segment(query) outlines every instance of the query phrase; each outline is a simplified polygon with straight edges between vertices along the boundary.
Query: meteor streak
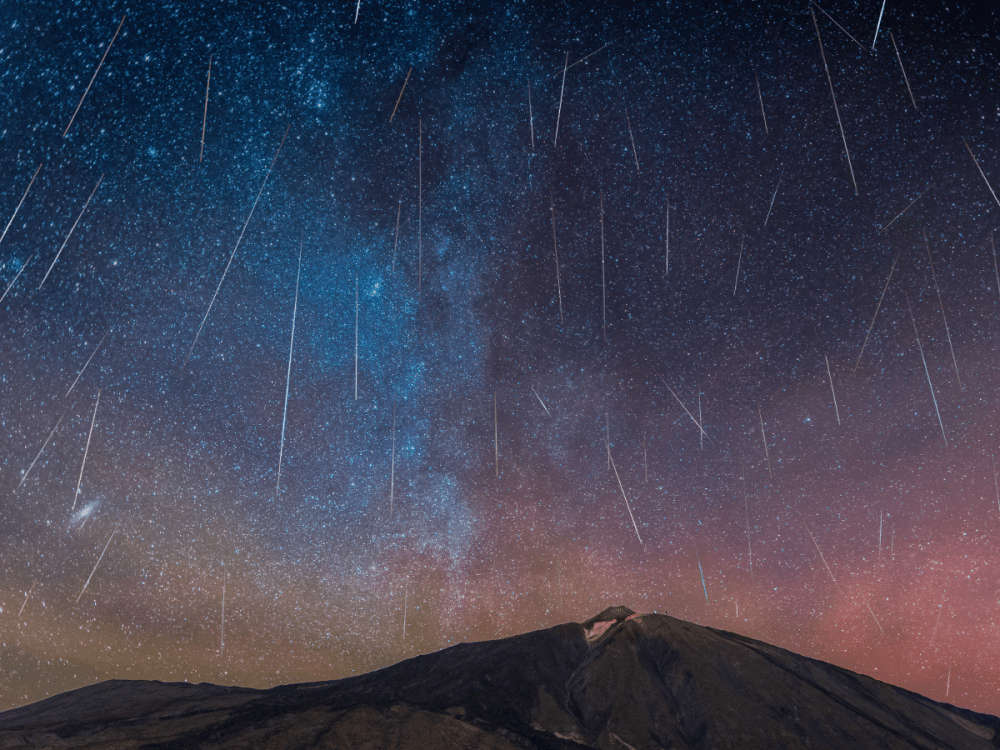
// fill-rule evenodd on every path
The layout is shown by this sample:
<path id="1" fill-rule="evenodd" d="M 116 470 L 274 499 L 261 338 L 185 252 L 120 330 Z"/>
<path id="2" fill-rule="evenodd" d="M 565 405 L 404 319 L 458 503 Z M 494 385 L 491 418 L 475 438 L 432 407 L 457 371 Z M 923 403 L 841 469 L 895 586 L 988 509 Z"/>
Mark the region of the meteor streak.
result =
<path id="1" fill-rule="evenodd" d="M 620 39 L 622 37 L 620 36 L 613 39 L 587 55 L 568 66 L 567 70 L 585 62 L 588 59 L 601 51 Z M 560 75 L 560 71 L 556 70 L 549 78 L 554 78 Z"/>
<path id="2" fill-rule="evenodd" d="M 669 219 L 670 215 L 669 198 L 669 194 L 666 198 L 666 210 L 665 233 L 665 275 L 668 275 L 669 271 Z"/>
<path id="3" fill-rule="evenodd" d="M 31 594 L 34 588 L 37 583 L 37 577 L 33 582 L 29 590 L 26 595 L 25 599 L 19 611 L 18 616 L 19 620 Z"/>
<path id="4" fill-rule="evenodd" d="M 122 16 L 122 19 L 111 41 L 108 45 L 104 52 L 97 68 L 94 73 L 75 110 L 62 136 L 65 138 L 80 108 L 100 70 L 107 55 L 115 41 L 120 30 L 123 24 L 127 14 Z"/>
<path id="5" fill-rule="evenodd" d="M 703 586 L 704 593 L 706 600 L 706 604 L 710 603 L 707 592 L 707 588 L 704 575 L 702 566 L 700 560 L 700 555 L 698 551 L 697 545 L 695 542 L 696 557 Z"/>
<path id="6" fill-rule="evenodd" d="M 826 366 L 828 372 L 828 376 L 830 383 L 831 391 L 833 398 L 833 403 L 835 407 L 835 412 L 837 417 L 838 425 L 840 425 L 841 421 L 839 413 L 839 409 L 837 405 L 836 396 L 828 359 L 828 355 L 824 355 Z"/>
<path id="7" fill-rule="evenodd" d="M 968 144 L 967 141 L 963 141 L 983 179 L 999 207 L 1000 205 L 1000 200 L 997 196 L 985 175 L 976 158 Z M 991 233 L 991 239 L 992 237 L 992 231 Z"/>
<path id="8" fill-rule="evenodd" d="M 556 232 L 554 209 L 554 200 L 550 195 L 550 209 L 553 232 L 553 236 L 555 257 L 555 262 L 557 282 L 557 290 L 560 314 L 560 324 L 564 323 L 563 309 L 561 291 L 561 286 L 557 239 Z"/>
<path id="9" fill-rule="evenodd" d="M 356 274 L 356 287 L 355 324 L 354 381 L 354 400 L 358 401 L 358 374 L 359 352 L 359 282 Z"/>
<path id="10" fill-rule="evenodd" d="M 68 397 L 96 354 L 112 329 L 109 327 L 90 356 L 65 395 Z"/>
<path id="11" fill-rule="evenodd" d="M 42 163 L 40 163 L 23 194 L 21 199 L 16 207 L 3 232 L 0 236 L 0 242 L 1 244 L 21 207 L 36 178 L 42 167 Z"/>
<path id="12" fill-rule="evenodd" d="M 996 496 L 998 507 L 998 512 L 1000 512 L 1000 482 L 998 482 L 998 478 L 997 474 L 995 461 L 995 457 L 991 457 L 991 461 L 993 470 L 993 476 L 995 484 L 995 488 Z"/>
<path id="13" fill-rule="evenodd" d="M 529 121 L 531 140 L 532 151 L 534 152 L 535 148 L 534 139 L 533 116 L 532 108 L 531 95 L 531 85 L 529 81 L 528 86 L 528 93 L 529 115 Z"/>
<path id="14" fill-rule="evenodd" d="M 102 174 L 92 192 L 88 197 L 76 220 L 72 226 L 64 241 L 52 262 L 38 288 L 40 290 L 44 284 L 61 254 L 76 227 L 101 183 L 104 175 Z"/>
<path id="15" fill-rule="evenodd" d="M 814 2 L 812 4 L 826 16 L 853 41 L 864 51 L 864 46 L 828 13 Z"/>
<path id="16" fill-rule="evenodd" d="M 80 599 L 88 586 L 102 559 L 119 528 L 121 521 L 119 521 L 99 557 L 90 575 L 84 585 L 75 603 L 79 603 Z"/>
<path id="17" fill-rule="evenodd" d="M 895 268 L 902 251 L 901 249 L 897 254 L 892 267 L 877 304 L 876 309 L 871 322 L 855 365 L 853 371 L 856 372 L 868 340 L 871 331 L 877 318 L 878 313 L 883 299 L 892 277 Z"/>
<path id="18" fill-rule="evenodd" d="M 63 416 L 60 417 L 56 424 L 50 432 L 43 445 L 23 476 L 17 487 L 20 488 L 30 474 L 35 464 L 60 426 Z"/>
<path id="19" fill-rule="evenodd" d="M 300 249 L 296 282 L 289 350 L 289 355 L 286 376 L 286 385 L 279 453 L 279 458 L 275 491 L 276 498 L 279 494 L 283 453 L 283 446 L 285 438 L 287 418 L 287 410 L 290 386 L 290 380 L 294 342 L 295 327 L 297 311 L 297 304 L 301 266 L 302 244 L 300 240 Z"/>
<path id="20" fill-rule="evenodd" d="M 625 108 L 625 112 L 631 144 L 637 170 L 637 175 L 640 172 L 636 149 L 635 148 L 634 140 L 627 108 L 627 105 Z"/>
<path id="21" fill-rule="evenodd" d="M 900 66 L 914 109 L 920 111 L 915 101 L 901 58 L 898 48 L 891 30 L 889 31 L 890 35 L 897 58 L 899 62 Z"/>
<path id="22" fill-rule="evenodd" d="M 770 476 L 773 476 L 769 459 L 769 454 L 766 436 L 764 429 L 764 423 L 760 406 L 758 403 L 758 410 L 760 421 L 762 436 L 767 464 Z"/>
<path id="23" fill-rule="evenodd" d="M 555 129 L 554 145 L 557 145 L 558 141 L 558 134 L 561 115 L 561 110 L 565 86 L 566 71 L 568 70 L 568 51 L 566 55 L 564 66 L 558 111 L 557 116 L 557 121 Z"/>
<path id="24" fill-rule="evenodd" d="M 948 445 L 947 439 L 935 394 L 919 336 L 908 297 L 909 296 L 904 293 L 914 330 L 916 339 L 925 371 L 935 408 L 944 441 L 946 446 Z"/>
<path id="25" fill-rule="evenodd" d="M 740 254 L 739 254 L 735 280 L 734 283 L 734 290 L 733 295 L 735 296 L 737 291 L 742 257 L 744 246 L 744 238 L 742 235 L 741 237 Z"/>
<path id="26" fill-rule="evenodd" d="M 209 99 L 210 80 L 212 61 L 212 56 L 210 53 L 206 86 L 206 91 L 203 116 L 203 125 L 199 158 L 199 162 L 201 162 L 203 157 L 204 144 L 207 121 L 207 111 Z"/>
<path id="27" fill-rule="evenodd" d="M 871 50 L 873 53 L 874 47 L 876 42 L 883 16 L 886 2 L 886 0 L 883 0 L 878 20 L 874 38 L 873 39 Z"/>
<path id="28" fill-rule="evenodd" d="M 100 399 L 101 391 L 98 390 L 91 422 L 88 434 L 83 460 L 81 464 L 81 468 L 71 510 L 75 509 L 75 507 L 80 491 L 84 471 L 89 451 L 89 447 L 96 419 L 96 414 Z"/>
<path id="29" fill-rule="evenodd" d="M 552 416 L 547 407 L 533 386 L 532 391 L 542 406 L 546 413 L 551 419 L 551 415 Z"/>
<path id="30" fill-rule="evenodd" d="M 865 602 L 865 604 L 879 629 L 882 634 L 885 635 L 885 632 L 866 598 L 863 595 L 862 598 Z"/>
<path id="31" fill-rule="evenodd" d="M 701 434 L 705 437 L 708 437 L 701 424 L 687 408 L 670 386 L 666 382 L 664 378 L 659 373 L 654 370 L 654 371 L 664 385 L 682 407 L 699 429 Z"/>
<path id="32" fill-rule="evenodd" d="M 389 121 L 391 123 L 397 110 L 410 76 L 412 72 L 412 67 L 410 67 L 405 80 L 399 96 L 395 105 Z"/>
<path id="33" fill-rule="evenodd" d="M 993 230 L 991 230 L 991 245 L 993 252 L 994 265 L 998 288 L 998 293 L 1000 293 L 1000 268 L 998 268 L 996 251 L 994 241 L 993 234 Z"/>
<path id="34" fill-rule="evenodd" d="M 887 224 L 883 227 L 881 231 L 885 231 L 918 201 L 922 198 L 925 193 L 933 186 L 932 182 L 928 187 L 909 204 Z"/>
<path id="35" fill-rule="evenodd" d="M 407 609 L 408 580 L 408 579 L 404 579 L 404 607 L 402 631 L 401 646 L 405 644 Z"/>
<path id="36" fill-rule="evenodd" d="M 220 633 L 220 657 L 223 655 L 224 651 L 225 602 L 226 596 L 226 587 L 227 575 L 224 560 L 222 564 L 223 570 L 222 601 L 221 606 Z"/>
<path id="37" fill-rule="evenodd" d="M 698 397 L 697 399 L 698 403 L 698 419 L 700 424 L 704 423 L 702 412 L 702 401 L 701 397 L 702 395 L 699 384 Z M 699 435 L 700 449 L 703 449 L 704 434 L 703 433 Z"/>
<path id="38" fill-rule="evenodd" d="M 289 124 L 264 179 L 228 261 L 207 309 L 200 324 L 181 370 L 185 369 L 217 297 L 232 262 L 243 238 L 246 229 L 262 194 L 277 158 L 280 153 L 290 128 Z"/>
<path id="39" fill-rule="evenodd" d="M 858 193 L 858 189 L 849 152 L 846 141 L 846 136 L 844 132 L 834 91 L 832 84 L 832 80 L 826 60 L 821 37 L 814 11 L 810 8 L 819 43 L 822 58 L 837 118 L 852 181 L 856 196 Z"/>
<path id="40" fill-rule="evenodd" d="M 615 464 L 609 450 L 608 455 L 622 494 L 634 528 L 638 539 L 642 546 L 642 540 L 639 534 L 637 526 L 626 496 L 622 483 Z"/>
<path id="41" fill-rule="evenodd" d="M 5 298 L 23 271 L 26 266 L 33 258 L 35 254 L 32 254 L 22 265 L 20 269 L 13 279 L 8 285 L 5 290 L 2 296 L 0 296 L 0 302 L 2 302 Z"/>
<path id="42" fill-rule="evenodd" d="M 762 116 L 766 134 L 769 133 L 763 101 L 759 82 L 759 78 L 756 69 L 754 72 L 756 85 L 761 106 Z"/>
<path id="43" fill-rule="evenodd" d="M 835 584 L 837 584 L 837 581 L 830 568 L 810 529 L 804 524 L 807 531 L 824 565 Z"/>
<path id="44" fill-rule="evenodd" d="M 949 328 L 942 302 L 940 290 L 936 276 L 936 274 L 926 235 L 926 230 L 923 234 L 930 264 L 933 279 L 945 328 L 947 341 L 948 341 L 958 384 L 961 390 L 963 388 L 960 377 Z"/>
<path id="45" fill-rule="evenodd" d="M 766 228 L 769 218 L 773 208 L 777 193 L 780 187 L 780 183 L 784 172 L 783 168 L 782 171 L 777 182 L 775 190 L 772 196 L 772 200 L 770 204 L 769 208 L 764 224 L 764 228 Z"/>

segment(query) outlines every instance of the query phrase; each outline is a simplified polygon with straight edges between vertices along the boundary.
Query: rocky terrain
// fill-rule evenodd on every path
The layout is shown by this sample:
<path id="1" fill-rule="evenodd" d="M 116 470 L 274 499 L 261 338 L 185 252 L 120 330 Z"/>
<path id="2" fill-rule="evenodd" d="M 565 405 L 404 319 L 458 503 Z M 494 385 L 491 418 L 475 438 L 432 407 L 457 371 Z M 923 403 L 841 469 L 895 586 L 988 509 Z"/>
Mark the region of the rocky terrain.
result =
<path id="1" fill-rule="evenodd" d="M 191 748 L 352 749 L 428 748 L 502 750 L 596 748 L 604 750 L 758 749 L 883 749 L 974 750 L 1000 747 L 1000 719 L 934 701 L 885 683 L 748 638 L 656 614 L 639 615 L 624 607 L 613 607 L 582 623 L 569 623 L 501 640 L 461 644 L 368 674 L 342 680 L 281 686 L 265 690 L 199 684 L 112 680 L 82 688 L 0 714 L 0 748 L 187 750 Z"/>

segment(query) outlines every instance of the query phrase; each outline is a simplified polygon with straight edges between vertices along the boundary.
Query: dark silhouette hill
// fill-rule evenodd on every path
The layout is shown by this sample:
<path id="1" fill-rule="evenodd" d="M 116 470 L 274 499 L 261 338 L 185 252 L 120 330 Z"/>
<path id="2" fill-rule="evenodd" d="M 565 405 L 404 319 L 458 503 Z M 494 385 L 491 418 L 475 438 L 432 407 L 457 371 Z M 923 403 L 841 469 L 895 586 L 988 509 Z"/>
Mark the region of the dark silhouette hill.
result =
<path id="1" fill-rule="evenodd" d="M 262 690 L 199 684 L 112 680 L 62 694 L 0 714 L 0 748 L 188 750 L 192 748 L 356 749 L 424 748 L 501 750 L 601 748 L 605 750 L 765 749 L 855 750 L 880 749 L 975 750 L 1000 747 L 1000 719 L 941 703 L 879 681 L 748 638 L 657 614 L 638 615 L 624 607 L 613 607 L 582 623 L 569 623 L 500 640 L 461 644 L 368 674 L 335 681 L 288 685 Z"/>

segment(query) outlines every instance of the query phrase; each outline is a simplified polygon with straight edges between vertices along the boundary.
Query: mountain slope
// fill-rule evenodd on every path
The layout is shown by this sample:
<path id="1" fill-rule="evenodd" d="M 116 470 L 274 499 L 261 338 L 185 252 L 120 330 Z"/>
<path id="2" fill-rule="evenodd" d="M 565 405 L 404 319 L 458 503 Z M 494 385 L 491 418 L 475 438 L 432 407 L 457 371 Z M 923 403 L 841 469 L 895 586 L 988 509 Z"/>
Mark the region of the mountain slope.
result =
<path id="1" fill-rule="evenodd" d="M 972 750 L 1000 747 L 1000 719 L 949 706 L 875 680 L 747 638 L 655 614 L 637 615 L 625 607 L 612 607 L 583 623 L 569 623 L 501 640 L 462 644 L 361 676 L 335 681 L 282 686 L 267 690 L 138 681 L 107 681 L 0 714 L 0 748 L 227 748 L 437 748 L 542 749 L 565 750 L 587 747 L 614 749 L 830 748 L 914 748 Z"/>

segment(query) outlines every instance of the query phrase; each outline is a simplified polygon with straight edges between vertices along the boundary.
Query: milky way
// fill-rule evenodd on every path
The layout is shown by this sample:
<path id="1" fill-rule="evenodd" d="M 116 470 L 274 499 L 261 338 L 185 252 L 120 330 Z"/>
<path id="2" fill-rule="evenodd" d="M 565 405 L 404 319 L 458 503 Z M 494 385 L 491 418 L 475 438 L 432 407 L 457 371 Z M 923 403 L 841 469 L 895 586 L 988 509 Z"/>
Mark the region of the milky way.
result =
<path id="1" fill-rule="evenodd" d="M 131 2 L 11 5 L 3 15 L 0 222 L 11 222 L 0 244 L 2 382 L 0 478 L 0 709 L 109 677 L 201 681 L 256 686 L 344 677 L 448 646 L 583 619 L 612 604 L 665 613 L 769 641 L 961 705 L 998 713 L 1000 491 L 996 480 L 1000 279 L 993 247 L 999 182 L 996 17 L 932 4 L 914 10 L 876 3 L 782 3 L 705 11 L 700 4 L 335 4 L 166 4 Z"/>

